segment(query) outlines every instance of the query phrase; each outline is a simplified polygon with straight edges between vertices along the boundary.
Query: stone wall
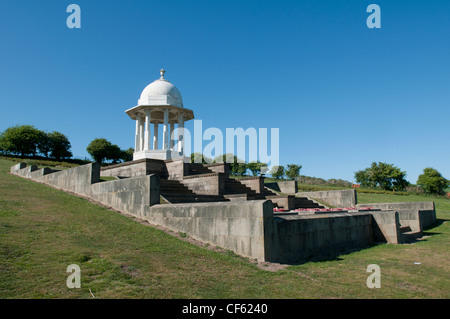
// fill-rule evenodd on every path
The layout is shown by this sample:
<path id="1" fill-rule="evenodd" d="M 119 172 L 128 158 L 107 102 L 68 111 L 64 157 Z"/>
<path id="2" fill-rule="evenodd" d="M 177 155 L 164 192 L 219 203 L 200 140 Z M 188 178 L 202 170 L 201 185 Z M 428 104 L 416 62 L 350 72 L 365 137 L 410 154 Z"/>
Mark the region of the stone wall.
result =
<path id="1" fill-rule="evenodd" d="M 208 174 L 202 174 L 187 176 L 184 177 L 181 181 L 184 185 L 190 189 L 195 193 L 201 195 L 222 195 L 225 188 L 225 175 L 222 173 L 210 173 Z"/>
<path id="2" fill-rule="evenodd" d="M 270 188 L 278 192 L 291 195 L 296 194 L 298 189 L 297 186 L 297 181 L 284 181 L 282 182 L 278 182 L 266 183 L 265 186 Z"/>
<path id="3" fill-rule="evenodd" d="M 65 170 L 56 172 L 46 169 L 39 169 L 34 166 L 26 167 L 20 164 L 11 168 L 11 173 L 95 200 L 112 208 L 148 221 L 153 224 L 161 225 L 199 240 L 231 250 L 240 255 L 264 261 L 287 263 L 301 262 L 313 258 L 333 257 L 350 249 L 360 249 L 376 241 L 399 243 L 401 223 L 410 223 L 411 226 L 420 227 L 421 223 L 431 224 L 435 219 L 434 202 L 372 204 L 360 205 L 360 207 L 396 208 L 384 211 L 370 211 L 350 213 L 338 213 L 302 215 L 274 215 L 272 202 L 268 200 L 254 200 L 246 201 L 239 199 L 228 202 L 198 203 L 163 205 L 159 204 L 159 177 L 155 175 L 138 176 L 114 181 L 100 182 L 100 165 L 95 163 Z M 217 194 L 224 185 L 224 173 L 214 173 L 185 177 L 182 181 L 208 194 Z"/>
<path id="4" fill-rule="evenodd" d="M 47 184 L 56 188 L 74 193 L 79 195 L 88 196 L 91 194 L 91 185 L 100 181 L 100 165 L 97 163 L 93 163 L 65 170 L 55 171 L 48 169 L 39 169 L 33 165 L 21 169 L 13 168 L 12 167 L 11 172 L 20 176 L 27 178 L 29 178 L 41 183 Z"/>
<path id="5" fill-rule="evenodd" d="M 302 192 L 296 193 L 296 196 L 302 197 L 306 197 L 320 201 L 333 206 L 342 208 L 347 207 L 356 207 L 357 203 L 357 197 L 356 190 L 352 189 L 350 190 L 336 190 L 324 191 L 306 192 Z"/>
<path id="6" fill-rule="evenodd" d="M 125 213 L 130 214 L 142 218 L 147 207 L 160 203 L 159 176 L 154 174 L 138 177 L 134 177 L 120 180 L 103 182 L 91 185 L 91 198 L 105 205 Z"/>
<path id="7" fill-rule="evenodd" d="M 398 244 L 400 241 L 400 225 L 399 216 L 396 211 L 371 211 L 374 220 L 373 229 L 374 240 L 380 242 L 386 242 L 392 244 Z"/>
<path id="8" fill-rule="evenodd" d="M 183 159 L 178 159 L 180 160 L 169 160 L 165 161 L 166 169 L 167 167 L 168 178 L 177 180 L 181 179 L 186 175 L 188 174 L 189 170 L 189 163 L 185 163 Z"/>
<path id="9" fill-rule="evenodd" d="M 229 174 L 229 164 L 227 163 L 212 163 L 210 164 L 203 164 L 203 166 L 207 168 L 211 171 L 215 173 L 224 173 L 227 177 Z"/>
<path id="10" fill-rule="evenodd" d="M 235 179 L 238 183 L 239 182 L 244 185 L 253 190 L 258 194 L 259 194 L 263 193 L 264 189 L 264 178 L 259 176 L 254 176 L 256 177 L 247 177 Z"/>
<path id="11" fill-rule="evenodd" d="M 426 202 L 408 202 L 386 203 L 358 204 L 357 208 L 372 207 L 377 209 L 386 210 L 396 210 L 399 214 L 399 218 L 401 226 L 413 226 L 410 228 L 418 229 L 420 226 L 423 229 L 430 227 L 436 223 L 436 219 L 435 204 L 431 200 Z M 417 223 L 421 224 L 419 227 Z"/>
<path id="12" fill-rule="evenodd" d="M 101 168 L 101 176 L 116 176 L 120 178 L 143 176 L 153 174 L 158 174 L 163 177 L 168 177 L 166 165 L 163 160 L 147 159 L 142 159 L 134 161 L 112 165 Z"/>
<path id="13" fill-rule="evenodd" d="M 240 255 L 261 260 L 267 260 L 267 253 L 265 239 L 265 224 L 273 222 L 273 207 L 271 201 L 259 200 L 254 201 L 228 202 L 160 205 L 154 206 L 147 210 L 144 219 L 148 220 L 150 223 L 164 226 L 174 231 L 182 232 L 193 238 L 227 249 L 231 250 Z"/>
<path id="14" fill-rule="evenodd" d="M 371 244 L 373 240 L 372 235 L 372 217 L 370 213 L 339 213 L 335 214 L 298 216 L 300 215 L 280 216 L 275 217 L 273 226 L 270 231 L 266 235 L 270 238 L 268 250 L 269 261 L 285 263 L 300 263 L 310 259 L 319 258 L 332 258 L 345 251 L 352 249 L 360 249 Z"/>

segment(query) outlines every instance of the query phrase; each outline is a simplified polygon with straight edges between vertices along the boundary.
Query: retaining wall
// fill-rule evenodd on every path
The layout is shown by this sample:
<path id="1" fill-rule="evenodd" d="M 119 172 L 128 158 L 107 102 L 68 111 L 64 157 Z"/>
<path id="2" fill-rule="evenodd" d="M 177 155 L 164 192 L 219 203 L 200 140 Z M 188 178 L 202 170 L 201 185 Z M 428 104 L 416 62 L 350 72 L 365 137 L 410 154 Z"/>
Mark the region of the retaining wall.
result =
<path id="1" fill-rule="evenodd" d="M 268 253 L 265 247 L 265 225 L 272 222 L 273 218 L 273 207 L 271 201 L 261 200 L 252 201 L 204 203 L 161 205 L 157 205 L 147 209 L 143 218 L 154 224 L 162 225 L 177 232 L 182 232 L 193 238 L 234 251 L 240 255 L 261 260 L 267 260 L 266 254 Z"/>
<path id="2" fill-rule="evenodd" d="M 142 176 L 153 174 L 158 174 L 167 177 L 168 175 L 166 165 L 163 160 L 147 159 L 142 159 L 108 166 L 101 168 L 101 176 L 116 176 L 120 178 Z"/>
<path id="3" fill-rule="evenodd" d="M 356 190 L 352 189 L 350 190 L 336 190 L 326 191 L 304 192 L 296 193 L 296 196 L 305 197 L 322 201 L 333 206 L 338 207 L 355 207 L 357 204 L 357 197 Z"/>
<path id="4" fill-rule="evenodd" d="M 130 214 L 142 218 L 146 209 L 151 206 L 160 203 L 159 176 L 155 174 L 138 177 L 134 177 L 120 180 L 103 182 L 91 185 L 91 198 L 103 204 L 125 213 Z"/>
<path id="5" fill-rule="evenodd" d="M 286 194 L 292 194 L 290 195 L 296 194 L 298 190 L 297 181 L 285 181 L 281 182 L 278 182 L 268 183 L 264 185 L 276 191 Z"/>
<path id="6" fill-rule="evenodd" d="M 377 209 L 386 210 L 396 210 L 399 214 L 399 218 L 401 226 L 409 226 L 413 229 L 423 229 L 431 227 L 432 225 L 436 223 L 436 218 L 435 205 L 433 201 L 429 201 L 425 202 L 409 202 L 387 203 L 357 204 L 357 208 L 368 207 L 372 207 Z"/>
<path id="7" fill-rule="evenodd" d="M 181 180 L 182 184 L 189 188 L 195 193 L 201 195 L 219 195 L 223 194 L 225 187 L 225 175 L 222 173 L 210 173 L 206 174 L 200 174 L 196 175 L 186 176 Z"/>
<path id="8" fill-rule="evenodd" d="M 430 209 L 435 207 L 433 202 L 408 203 L 369 204 L 359 206 L 395 207 L 403 213 L 394 210 L 351 213 L 335 213 L 331 214 L 274 216 L 272 202 L 268 200 L 254 200 L 248 201 L 240 200 L 225 202 L 181 204 L 163 205 L 159 204 L 159 175 L 138 176 L 114 181 L 100 182 L 100 164 L 94 163 L 62 171 L 54 172 L 48 169 L 38 169 L 34 166 L 26 167 L 22 164 L 11 167 L 11 173 L 87 197 L 118 210 L 155 224 L 161 225 L 178 232 L 182 232 L 193 238 L 234 251 L 238 254 L 263 261 L 280 262 L 300 262 L 316 257 L 333 257 L 346 250 L 363 248 L 374 241 L 382 241 L 390 243 L 399 243 L 400 215 L 403 214 L 403 220 L 412 224 L 433 218 Z M 190 180 L 192 185 L 210 184 L 206 179 L 211 178 L 216 181 L 225 176 L 221 173 L 199 175 L 183 179 L 183 183 Z M 220 189 L 221 185 L 218 181 L 213 193 Z"/>
<path id="9" fill-rule="evenodd" d="M 275 217 L 273 226 L 271 233 L 266 234 L 272 239 L 267 243 L 272 245 L 269 249 L 272 253 L 267 255 L 271 256 L 269 261 L 285 263 L 301 262 L 315 258 L 334 257 L 344 251 L 351 249 L 360 249 L 371 244 L 373 240 L 372 235 L 372 217 L 370 213 L 337 213 L 339 214 L 298 216 L 296 215 Z"/>
<path id="10" fill-rule="evenodd" d="M 259 176 L 254 176 L 256 177 L 247 177 L 235 179 L 235 181 L 239 182 L 244 185 L 253 190 L 258 194 L 259 194 L 263 193 L 264 189 L 264 178 Z"/>

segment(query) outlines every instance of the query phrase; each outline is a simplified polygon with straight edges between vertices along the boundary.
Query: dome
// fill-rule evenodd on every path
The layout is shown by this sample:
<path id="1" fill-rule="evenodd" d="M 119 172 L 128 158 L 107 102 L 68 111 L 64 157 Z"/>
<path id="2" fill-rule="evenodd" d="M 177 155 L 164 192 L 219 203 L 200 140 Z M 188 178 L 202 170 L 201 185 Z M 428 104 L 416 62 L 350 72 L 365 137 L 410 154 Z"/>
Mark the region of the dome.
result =
<path id="1" fill-rule="evenodd" d="M 150 84 L 144 89 L 138 102 L 138 105 L 151 105 L 155 106 L 168 105 L 180 107 L 183 107 L 182 96 L 178 89 L 171 83 L 164 78 L 165 70 L 160 70 L 161 78 L 155 81 Z"/>

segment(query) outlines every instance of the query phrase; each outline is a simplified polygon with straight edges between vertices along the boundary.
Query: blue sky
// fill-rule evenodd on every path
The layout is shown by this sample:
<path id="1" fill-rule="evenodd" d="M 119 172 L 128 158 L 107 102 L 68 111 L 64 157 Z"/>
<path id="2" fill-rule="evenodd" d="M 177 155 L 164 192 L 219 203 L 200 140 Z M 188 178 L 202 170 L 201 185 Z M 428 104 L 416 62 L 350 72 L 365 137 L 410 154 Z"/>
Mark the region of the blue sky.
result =
<path id="1" fill-rule="evenodd" d="M 159 77 L 160 68 L 167 69 L 166 77 L 181 91 L 185 107 L 193 109 L 196 119 L 203 120 L 203 127 L 234 128 L 280 128 L 280 164 L 301 163 L 303 175 L 353 181 L 354 172 L 367 167 L 374 161 L 390 162 L 407 172 L 407 179 L 414 184 L 425 167 L 433 167 L 450 179 L 450 17 L 450 1 L 343 0 L 289 1 L 133 1 L 63 0 L 22 1 L 2 0 L 0 7 L 0 131 L 17 124 L 29 124 L 43 130 L 62 132 L 68 136 L 75 157 L 87 157 L 86 147 L 93 138 L 104 137 L 123 148 L 134 147 L 134 123 L 123 111 L 136 105 L 143 88 Z M 72 2 L 81 6 L 81 29 L 68 29 L 66 8 Z M 381 7 L 381 29 L 368 29 L 366 7 L 373 2 Z"/>

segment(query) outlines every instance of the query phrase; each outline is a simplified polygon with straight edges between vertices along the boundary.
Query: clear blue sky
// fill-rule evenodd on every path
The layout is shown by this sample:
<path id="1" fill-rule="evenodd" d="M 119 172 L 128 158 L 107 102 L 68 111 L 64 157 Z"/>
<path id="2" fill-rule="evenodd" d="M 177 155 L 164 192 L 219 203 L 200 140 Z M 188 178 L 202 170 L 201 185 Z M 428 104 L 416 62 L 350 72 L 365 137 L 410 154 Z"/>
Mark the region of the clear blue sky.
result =
<path id="1" fill-rule="evenodd" d="M 195 118 L 203 120 L 203 127 L 234 128 L 280 127 L 280 164 L 297 163 L 303 165 L 302 174 L 324 178 L 340 178 L 353 181 L 354 172 L 367 167 L 374 161 L 393 163 L 407 172 L 407 179 L 414 184 L 425 167 L 433 167 L 450 179 L 450 1 L 345 0 L 277 1 L 137 1 L 59 0 L 25 1 L 1 0 L 0 7 L 0 131 L 17 124 L 29 124 L 43 130 L 62 132 L 68 136 L 75 157 L 87 157 L 86 147 L 93 138 L 104 137 L 123 148 L 134 147 L 134 123 L 123 111 L 136 105 L 143 88 L 159 76 L 159 69 L 166 68 L 166 76 L 182 93 L 185 106 L 194 110 Z M 68 29 L 66 8 L 72 2 L 81 6 L 82 29 Z M 381 7 L 381 29 L 368 29 L 366 8 L 373 2 Z"/>

